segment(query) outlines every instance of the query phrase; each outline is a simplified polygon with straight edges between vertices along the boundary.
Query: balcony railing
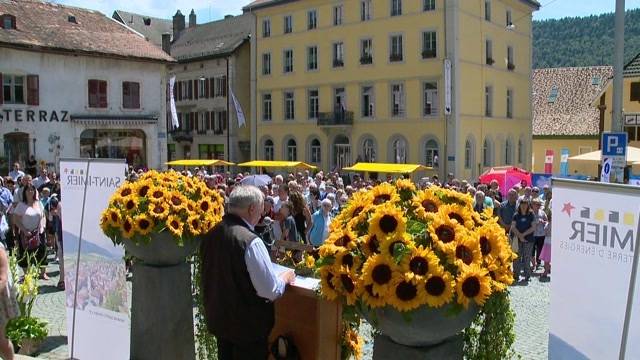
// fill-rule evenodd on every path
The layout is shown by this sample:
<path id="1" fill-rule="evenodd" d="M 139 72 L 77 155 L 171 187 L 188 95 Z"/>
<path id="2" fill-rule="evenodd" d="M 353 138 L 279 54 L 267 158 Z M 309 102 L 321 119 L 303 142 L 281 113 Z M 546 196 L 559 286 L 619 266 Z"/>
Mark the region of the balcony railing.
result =
<path id="1" fill-rule="evenodd" d="M 351 111 L 335 111 L 333 112 L 319 112 L 317 120 L 317 126 L 353 126 L 354 113 Z"/>
<path id="2" fill-rule="evenodd" d="M 395 54 L 391 54 L 389 60 L 390 58 L 390 62 L 396 62 L 403 61 L 403 55 L 401 54 L 393 53 Z"/>
<path id="3" fill-rule="evenodd" d="M 515 70 L 515 64 L 513 63 L 508 63 L 507 66 L 508 70 L 512 71 Z"/>
<path id="4" fill-rule="evenodd" d="M 170 134 L 173 140 L 177 142 L 193 142 L 193 132 L 191 131 L 179 130 L 174 130 L 176 131 L 171 131 Z"/>
<path id="5" fill-rule="evenodd" d="M 495 62 L 496 61 L 492 58 L 487 58 L 486 60 L 486 64 L 489 65 L 493 65 Z"/>
<path id="6" fill-rule="evenodd" d="M 425 59 L 432 58 L 436 58 L 437 54 L 435 49 L 427 49 L 422 52 L 422 58 Z"/>
<path id="7" fill-rule="evenodd" d="M 371 64 L 373 63 L 373 59 L 371 55 L 364 55 L 360 58 L 360 62 L 362 65 Z"/>
<path id="8" fill-rule="evenodd" d="M 344 65 L 344 61 L 341 59 L 334 59 L 333 62 L 333 66 L 334 68 L 339 67 L 343 67 Z"/>

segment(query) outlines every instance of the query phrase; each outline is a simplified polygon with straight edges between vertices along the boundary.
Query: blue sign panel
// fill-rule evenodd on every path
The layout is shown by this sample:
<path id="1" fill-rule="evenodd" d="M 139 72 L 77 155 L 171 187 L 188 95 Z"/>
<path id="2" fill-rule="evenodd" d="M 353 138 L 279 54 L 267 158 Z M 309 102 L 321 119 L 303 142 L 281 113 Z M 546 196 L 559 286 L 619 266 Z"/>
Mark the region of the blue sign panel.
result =
<path id="1" fill-rule="evenodd" d="M 626 156 L 627 140 L 627 133 L 602 133 L 602 156 Z"/>

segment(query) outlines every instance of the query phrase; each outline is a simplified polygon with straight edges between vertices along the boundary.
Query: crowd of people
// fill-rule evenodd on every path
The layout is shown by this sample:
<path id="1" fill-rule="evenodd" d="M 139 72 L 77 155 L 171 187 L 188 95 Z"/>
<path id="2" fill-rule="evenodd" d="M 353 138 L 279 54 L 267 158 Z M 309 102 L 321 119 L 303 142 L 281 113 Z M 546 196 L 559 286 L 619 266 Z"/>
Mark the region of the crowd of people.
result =
<path id="1" fill-rule="evenodd" d="M 253 176 L 248 173 L 232 174 L 228 172 L 208 173 L 205 169 L 195 168 L 192 170 L 181 170 L 184 175 L 197 177 L 206 182 L 210 188 L 216 188 L 226 199 L 236 186 L 247 184 L 257 185 L 264 194 L 264 212 L 255 228 L 269 249 L 276 257 L 279 249 L 272 244 L 278 240 L 299 242 L 318 247 L 328 238 L 330 221 L 345 207 L 353 192 L 370 189 L 384 181 L 392 182 L 394 178 L 388 175 L 384 180 L 373 176 L 366 179 L 358 174 L 348 175 L 335 172 L 325 173 L 321 171 L 313 174 L 308 170 L 272 176 L 270 183 L 260 184 L 244 181 Z M 540 281 L 548 281 L 551 268 L 551 205 L 552 193 L 549 186 L 545 186 L 541 189 L 530 185 L 523 181 L 504 192 L 495 180 L 488 184 L 473 183 L 455 178 L 453 174 L 448 174 L 447 178 L 441 181 L 437 175 L 421 178 L 417 184 L 422 188 L 437 186 L 455 190 L 473 197 L 473 206 L 475 211 L 482 212 L 490 208 L 509 237 L 513 249 L 519 255 L 514 264 L 514 280 L 519 283 L 522 275 L 524 285 L 530 280 L 533 271 L 543 267 L 543 272 L 540 277 Z M 130 179 L 134 180 L 143 173 L 131 170 Z"/>

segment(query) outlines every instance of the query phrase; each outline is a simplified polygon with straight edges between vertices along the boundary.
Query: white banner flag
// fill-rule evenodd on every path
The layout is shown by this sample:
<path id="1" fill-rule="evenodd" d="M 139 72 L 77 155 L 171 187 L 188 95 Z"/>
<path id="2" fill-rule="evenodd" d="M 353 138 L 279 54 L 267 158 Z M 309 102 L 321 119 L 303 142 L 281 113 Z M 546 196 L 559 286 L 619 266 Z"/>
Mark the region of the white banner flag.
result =
<path id="1" fill-rule="evenodd" d="M 640 190 L 632 187 L 618 187 L 595 182 L 582 182 L 553 179 L 552 230 L 552 251 L 553 259 L 551 281 L 549 360 L 619 359 L 626 313 L 627 309 L 633 261 L 640 228 Z M 640 300 L 636 293 L 633 301 L 626 347 L 626 360 L 640 359 Z"/>
<path id="2" fill-rule="evenodd" d="M 236 110 L 236 114 L 238 122 L 238 127 L 242 127 L 245 126 L 245 117 L 242 109 L 236 97 L 231 88 L 230 87 L 230 91 L 232 98 L 233 103 Z"/>
<path id="3" fill-rule="evenodd" d="M 60 160 L 60 174 L 61 190 L 64 195 L 64 219 L 63 224 L 64 260 L 65 284 L 65 299 L 67 322 L 67 332 L 69 339 L 69 354 L 71 359 L 114 360 L 130 359 L 130 317 L 129 292 L 126 280 L 125 264 L 123 260 L 124 250 L 121 246 L 116 247 L 102 232 L 99 223 L 102 211 L 107 207 L 110 197 L 125 180 L 126 163 L 122 160 L 92 159 Z"/>
<path id="4" fill-rule="evenodd" d="M 175 79 L 175 75 L 170 78 L 169 85 L 170 107 L 171 116 L 172 120 L 172 128 L 178 128 L 179 126 L 178 118 L 176 110 L 174 94 Z"/>

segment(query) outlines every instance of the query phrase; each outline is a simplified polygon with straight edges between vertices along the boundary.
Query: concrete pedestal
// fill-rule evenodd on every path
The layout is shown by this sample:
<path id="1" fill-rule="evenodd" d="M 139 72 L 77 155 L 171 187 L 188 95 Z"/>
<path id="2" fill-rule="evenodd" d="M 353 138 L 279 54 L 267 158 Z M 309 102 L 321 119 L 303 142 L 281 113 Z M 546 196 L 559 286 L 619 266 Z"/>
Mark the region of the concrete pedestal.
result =
<path id="1" fill-rule="evenodd" d="M 195 352 L 193 318 L 193 306 L 191 288 L 191 276 L 189 264 L 185 263 L 173 266 L 161 267 L 155 267 L 136 262 L 133 266 L 131 337 L 131 360 L 195 360 Z"/>
<path id="2" fill-rule="evenodd" d="M 449 360 L 463 360 L 463 346 L 464 340 L 462 335 L 455 336 L 442 343 L 426 347 L 410 347 L 396 343 L 386 336 L 378 334 L 374 340 L 374 347 L 373 360 L 388 360 L 407 359 L 424 360 L 428 359 Z"/>

